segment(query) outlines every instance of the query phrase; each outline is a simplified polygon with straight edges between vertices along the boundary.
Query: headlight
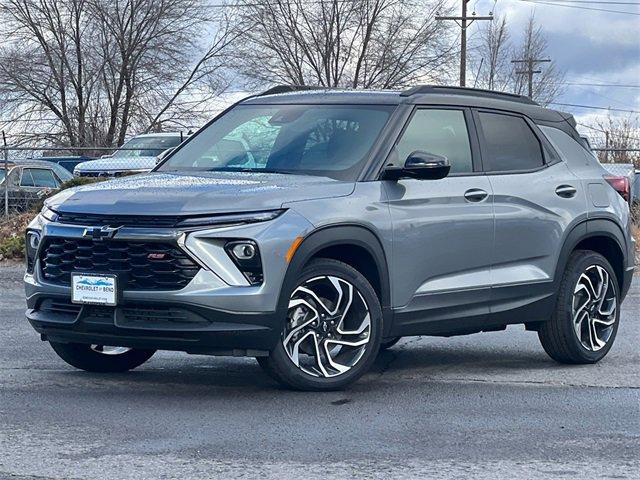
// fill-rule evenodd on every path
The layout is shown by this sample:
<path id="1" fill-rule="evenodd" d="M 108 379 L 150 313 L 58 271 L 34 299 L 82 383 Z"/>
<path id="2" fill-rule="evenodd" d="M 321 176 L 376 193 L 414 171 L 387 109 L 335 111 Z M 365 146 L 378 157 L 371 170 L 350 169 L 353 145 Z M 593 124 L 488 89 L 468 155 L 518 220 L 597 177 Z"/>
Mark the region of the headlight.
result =
<path id="1" fill-rule="evenodd" d="M 58 214 L 57 213 L 46 206 L 44 206 L 41 211 L 40 213 L 42 217 L 49 221 L 55 222 L 58 218 Z"/>
<path id="2" fill-rule="evenodd" d="M 222 226 L 255 223 L 272 220 L 281 215 L 286 210 L 281 209 L 259 212 L 214 215 L 189 218 L 184 220 L 177 224 L 178 227 Z"/>
<path id="3" fill-rule="evenodd" d="M 263 273 L 260 253 L 257 244 L 250 240 L 235 240 L 227 242 L 224 249 L 251 285 L 260 285 L 263 281 Z"/>
<path id="4" fill-rule="evenodd" d="M 26 249 L 27 269 L 27 273 L 32 274 L 34 270 L 34 267 L 38 249 L 40 242 L 40 232 L 33 230 L 29 230 L 26 232 L 25 245 Z"/>

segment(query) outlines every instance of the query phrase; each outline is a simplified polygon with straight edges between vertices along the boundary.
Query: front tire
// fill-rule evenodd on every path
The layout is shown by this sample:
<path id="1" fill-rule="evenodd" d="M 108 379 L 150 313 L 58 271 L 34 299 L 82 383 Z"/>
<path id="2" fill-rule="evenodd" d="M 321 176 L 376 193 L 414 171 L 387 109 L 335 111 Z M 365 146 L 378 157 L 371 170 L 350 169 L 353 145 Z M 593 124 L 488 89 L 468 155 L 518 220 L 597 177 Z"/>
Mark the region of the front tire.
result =
<path id="1" fill-rule="evenodd" d="M 50 342 L 51 346 L 58 356 L 70 365 L 76 368 L 90 372 L 105 373 L 117 373 L 131 370 L 141 365 L 153 356 L 156 350 L 147 350 L 84 344 Z"/>
<path id="2" fill-rule="evenodd" d="M 370 368 L 376 357 L 380 345 L 382 328 L 382 310 L 376 293 L 364 276 L 347 264 L 331 259 L 317 259 L 312 261 L 302 270 L 295 283 L 295 288 L 288 295 L 287 315 L 279 341 L 268 357 L 257 358 L 259 363 L 274 379 L 293 389 L 319 391 L 340 389 L 355 381 Z"/>
<path id="3" fill-rule="evenodd" d="M 620 294 L 615 272 L 607 260 L 601 255 L 592 251 L 578 250 L 571 255 L 561 282 L 555 311 L 551 320 L 543 324 L 538 332 L 539 339 L 544 349 L 549 356 L 558 362 L 572 364 L 588 364 L 595 363 L 604 358 L 613 345 L 619 324 L 619 314 Z"/>
<path id="4" fill-rule="evenodd" d="M 387 350 L 391 348 L 397 344 L 401 339 L 403 337 L 394 337 L 392 338 L 382 342 L 380 346 L 380 350 Z"/>

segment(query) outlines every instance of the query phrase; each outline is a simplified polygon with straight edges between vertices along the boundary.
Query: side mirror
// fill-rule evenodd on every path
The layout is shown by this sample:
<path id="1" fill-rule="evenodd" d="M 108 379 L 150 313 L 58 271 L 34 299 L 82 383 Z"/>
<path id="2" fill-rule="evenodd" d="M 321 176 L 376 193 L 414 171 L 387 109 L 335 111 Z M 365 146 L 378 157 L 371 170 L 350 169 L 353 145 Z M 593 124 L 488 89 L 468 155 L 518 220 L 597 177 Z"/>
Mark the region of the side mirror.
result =
<path id="1" fill-rule="evenodd" d="M 444 156 L 438 155 L 423 151 L 413 151 L 407 158 L 403 167 L 389 167 L 384 172 L 383 178 L 390 180 L 397 180 L 404 177 L 435 180 L 444 178 L 449 174 L 451 167 L 448 159 Z"/>

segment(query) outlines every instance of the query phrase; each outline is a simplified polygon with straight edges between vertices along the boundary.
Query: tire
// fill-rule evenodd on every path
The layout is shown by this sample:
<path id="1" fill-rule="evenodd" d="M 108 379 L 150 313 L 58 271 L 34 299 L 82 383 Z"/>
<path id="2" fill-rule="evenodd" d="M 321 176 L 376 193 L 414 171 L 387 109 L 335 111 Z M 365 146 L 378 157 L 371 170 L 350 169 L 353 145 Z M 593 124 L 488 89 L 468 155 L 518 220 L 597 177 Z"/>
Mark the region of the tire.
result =
<path id="1" fill-rule="evenodd" d="M 593 364 L 604 358 L 613 345 L 619 324 L 620 306 L 619 285 L 614 271 L 609 262 L 601 255 L 592 251 L 579 250 L 572 253 L 561 281 L 553 317 L 542 325 L 538 332 L 539 339 L 546 353 L 553 359 L 561 363 L 574 364 Z M 607 284 L 606 290 L 600 290 L 597 286 L 601 279 L 603 284 L 605 275 Z M 592 297 L 596 297 L 595 305 Z"/>
<path id="2" fill-rule="evenodd" d="M 111 350 L 112 353 L 101 353 L 100 348 L 106 352 L 108 347 L 93 345 L 69 343 L 62 343 L 50 342 L 51 346 L 58 356 L 70 365 L 76 368 L 90 372 L 105 373 L 113 373 L 129 371 L 141 365 L 153 356 L 156 350 L 128 349 L 122 349 L 122 353 L 117 353 L 119 350 Z"/>
<path id="3" fill-rule="evenodd" d="M 364 276 L 347 264 L 331 259 L 316 259 L 308 263 L 299 274 L 292 291 L 286 292 L 287 317 L 283 322 L 280 340 L 267 357 L 258 357 L 258 362 L 265 371 L 277 381 L 289 388 L 310 391 L 324 391 L 341 389 L 354 382 L 368 370 L 375 360 L 380 346 L 382 327 L 382 312 L 379 300 L 374 290 Z"/>
<path id="4" fill-rule="evenodd" d="M 402 337 L 395 337 L 382 342 L 381 343 L 380 347 L 380 351 L 390 349 L 400 341 Z"/>

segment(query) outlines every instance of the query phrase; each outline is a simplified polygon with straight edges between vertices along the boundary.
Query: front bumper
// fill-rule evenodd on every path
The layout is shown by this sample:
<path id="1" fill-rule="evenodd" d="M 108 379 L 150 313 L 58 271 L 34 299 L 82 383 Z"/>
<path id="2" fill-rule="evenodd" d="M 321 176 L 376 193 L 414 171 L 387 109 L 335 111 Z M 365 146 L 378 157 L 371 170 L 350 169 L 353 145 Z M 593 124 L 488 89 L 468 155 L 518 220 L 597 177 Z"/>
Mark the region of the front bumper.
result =
<path id="1" fill-rule="evenodd" d="M 157 228 L 120 228 L 113 240 L 156 242 L 173 242 L 198 261 L 200 270 L 183 289 L 175 290 L 145 290 L 123 289 L 119 295 L 118 307 L 77 306 L 70 302 L 71 292 L 70 286 L 51 283 L 42 275 L 39 254 L 36 258 L 32 274 L 26 274 L 24 279 L 27 302 L 26 316 L 33 327 L 48 341 L 82 343 L 183 351 L 194 353 L 234 355 L 258 355 L 272 349 L 278 340 L 285 314 L 278 314 L 280 292 L 288 266 L 285 257 L 286 250 L 296 236 L 304 234 L 311 225 L 294 212 L 287 212 L 273 221 L 188 232 Z M 223 247 L 226 239 L 251 239 L 257 243 L 263 254 L 264 282 L 260 285 L 252 286 L 233 265 Z M 48 237 L 76 238 L 83 235 L 85 226 L 45 222 L 41 218 L 29 227 L 41 231 L 41 246 Z"/>
<path id="2" fill-rule="evenodd" d="M 113 345 L 145 349 L 174 350 L 197 354 L 245 356 L 263 356 L 276 345 L 278 338 L 278 316 L 274 313 L 229 313 L 200 305 L 166 302 L 124 302 L 116 307 L 73 305 L 68 298 L 43 294 L 31 299 L 26 316 L 32 326 L 45 340 L 54 342 Z"/>

